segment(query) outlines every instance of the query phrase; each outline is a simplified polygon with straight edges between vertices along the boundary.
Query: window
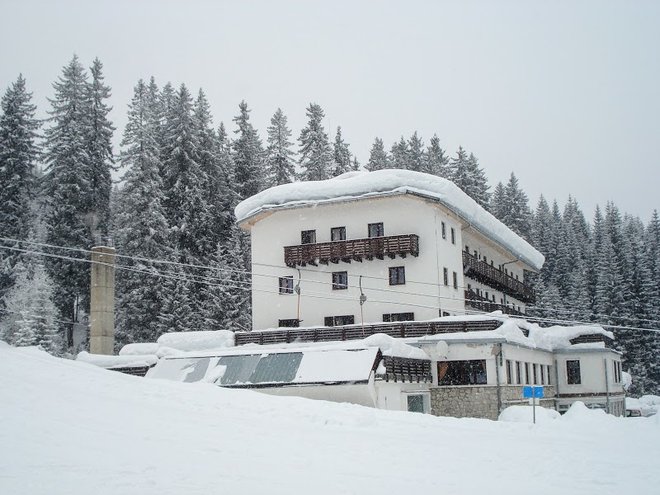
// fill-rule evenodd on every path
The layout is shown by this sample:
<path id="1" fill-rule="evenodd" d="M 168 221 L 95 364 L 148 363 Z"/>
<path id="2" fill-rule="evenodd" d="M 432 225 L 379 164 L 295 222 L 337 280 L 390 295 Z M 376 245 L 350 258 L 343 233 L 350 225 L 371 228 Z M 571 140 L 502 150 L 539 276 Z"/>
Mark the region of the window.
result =
<path id="1" fill-rule="evenodd" d="M 478 259 L 479 258 L 478 253 L 478 251 L 476 250 L 474 250 L 474 257 Z"/>
<path id="2" fill-rule="evenodd" d="M 522 384 L 521 377 L 521 363 L 518 361 L 516 361 L 516 384 Z"/>
<path id="3" fill-rule="evenodd" d="M 418 394 L 414 395 L 407 395 L 407 410 L 410 412 L 414 412 L 425 413 L 425 406 L 424 395 Z"/>
<path id="4" fill-rule="evenodd" d="M 527 385 L 531 384 L 530 375 L 530 370 L 529 363 L 525 362 L 524 364 L 525 374 L 525 382 Z"/>
<path id="5" fill-rule="evenodd" d="M 450 230 L 451 238 L 451 242 L 452 244 L 456 244 L 455 233 L 455 229 L 452 227 Z"/>
<path id="6" fill-rule="evenodd" d="M 444 285 L 447 286 L 448 284 L 448 270 L 447 268 L 443 268 L 443 275 Z"/>
<path id="7" fill-rule="evenodd" d="M 438 362 L 438 385 L 479 385 L 487 383 L 486 360 L 468 360 L 466 361 L 450 361 Z"/>
<path id="8" fill-rule="evenodd" d="M 368 224 L 368 237 L 372 238 L 375 237 L 383 237 L 384 235 L 384 227 L 382 222 L 378 223 L 374 223 Z"/>
<path id="9" fill-rule="evenodd" d="M 548 385 L 551 385 L 553 380 L 552 379 L 552 367 L 551 365 L 547 365 L 547 381 Z"/>
<path id="10" fill-rule="evenodd" d="M 566 362 L 567 384 L 581 384 L 580 361 L 578 360 L 567 360 Z"/>
<path id="11" fill-rule="evenodd" d="M 399 313 L 383 314 L 383 322 L 393 322 L 410 321 L 414 321 L 414 312 L 405 312 L 403 313 Z"/>
<path id="12" fill-rule="evenodd" d="M 346 240 L 346 227 L 334 227 L 336 228 L 331 228 L 331 241 L 342 241 Z"/>
<path id="13" fill-rule="evenodd" d="M 325 326 L 338 326 L 349 325 L 354 324 L 354 315 L 343 315 L 341 316 L 335 316 L 325 317 L 324 322 Z"/>
<path id="14" fill-rule="evenodd" d="M 541 385 L 545 385 L 545 365 L 540 365 L 540 379 Z"/>
<path id="15" fill-rule="evenodd" d="M 284 277 L 279 277 L 279 294 L 293 294 L 293 276 L 286 276 Z"/>
<path id="16" fill-rule="evenodd" d="M 405 284 L 405 267 L 401 266 L 402 267 L 389 267 L 389 285 L 400 285 Z"/>
<path id="17" fill-rule="evenodd" d="M 348 288 L 348 276 L 346 271 L 341 272 L 332 272 L 332 290 L 343 290 Z"/>
<path id="18" fill-rule="evenodd" d="M 283 328 L 288 328 L 299 327 L 299 320 L 297 319 L 279 319 L 278 322 L 278 327 Z"/>
<path id="19" fill-rule="evenodd" d="M 446 226 L 445 222 L 441 222 L 441 231 L 442 239 L 446 239 Z"/>
<path id="20" fill-rule="evenodd" d="M 537 364 L 533 364 L 533 383 L 534 385 L 538 384 L 538 366 Z"/>
<path id="21" fill-rule="evenodd" d="M 511 360 L 506 360 L 506 376 L 507 384 L 513 384 L 512 365 Z"/>
<path id="22" fill-rule="evenodd" d="M 453 272 L 453 287 L 454 289 L 458 289 L 458 283 L 457 272 Z"/>
<path id="23" fill-rule="evenodd" d="M 622 376 L 621 369 L 621 362 L 619 361 L 613 361 L 614 375 L 614 383 L 620 383 L 621 381 Z"/>
<path id="24" fill-rule="evenodd" d="M 316 243 L 316 231 L 314 230 L 309 230 L 305 231 L 301 231 L 301 244 L 312 244 Z"/>

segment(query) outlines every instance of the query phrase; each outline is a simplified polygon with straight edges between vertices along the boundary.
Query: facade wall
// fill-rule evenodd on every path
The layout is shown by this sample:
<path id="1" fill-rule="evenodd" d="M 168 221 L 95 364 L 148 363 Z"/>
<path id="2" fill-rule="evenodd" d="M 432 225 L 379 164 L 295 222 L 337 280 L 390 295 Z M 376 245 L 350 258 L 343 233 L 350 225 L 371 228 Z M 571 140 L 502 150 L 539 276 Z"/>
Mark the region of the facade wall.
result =
<path id="1" fill-rule="evenodd" d="M 558 352 L 556 355 L 559 395 L 568 394 L 604 394 L 608 392 L 612 394 L 620 394 L 624 392 L 622 382 L 615 382 L 614 367 L 613 362 L 621 362 L 621 355 L 611 350 L 603 348 L 600 352 L 591 350 L 583 352 L 572 350 L 568 352 Z M 567 378 L 567 364 L 568 360 L 579 360 L 581 377 L 580 384 L 569 384 Z M 605 378 L 607 373 L 607 383 Z"/>
<path id="2" fill-rule="evenodd" d="M 365 322 L 383 322 L 383 314 L 412 312 L 417 321 L 439 317 L 440 312 L 463 313 L 464 309 L 461 229 L 459 219 L 435 204 L 409 195 L 395 196 L 277 211 L 263 218 L 252 227 L 253 325 L 254 330 L 276 327 L 279 319 L 296 319 L 298 314 L 298 299 L 296 294 L 278 294 L 278 276 L 292 276 L 298 281 L 298 270 L 284 266 L 284 246 L 301 244 L 301 230 L 316 230 L 316 242 L 329 242 L 332 227 L 346 227 L 346 239 L 368 238 L 368 224 L 382 222 L 384 226 L 384 235 L 418 234 L 420 256 L 380 260 L 376 259 L 306 267 L 301 270 L 300 320 L 302 326 L 324 325 L 324 316 L 354 315 L 355 323 L 360 323 L 359 275 L 363 275 L 362 286 L 368 299 L 363 308 Z M 333 271 L 347 271 L 349 289 L 333 291 L 331 282 Z M 389 285 L 389 267 L 405 266 L 405 285 Z M 449 286 L 443 283 L 443 267 L 449 270 Z M 452 273 L 457 273 L 457 288 L 453 288 Z M 445 223 L 445 240 L 441 234 L 441 222 Z M 455 244 L 451 242 L 451 228 L 454 228 Z"/>

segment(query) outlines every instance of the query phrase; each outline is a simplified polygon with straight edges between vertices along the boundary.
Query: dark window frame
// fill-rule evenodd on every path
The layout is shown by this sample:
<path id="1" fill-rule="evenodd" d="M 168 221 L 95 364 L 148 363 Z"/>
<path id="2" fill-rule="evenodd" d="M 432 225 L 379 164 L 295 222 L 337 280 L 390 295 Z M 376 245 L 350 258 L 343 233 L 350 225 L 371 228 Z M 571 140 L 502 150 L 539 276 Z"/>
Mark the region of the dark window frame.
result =
<path id="1" fill-rule="evenodd" d="M 486 360 L 458 360 L 456 361 L 440 361 L 437 363 L 438 369 L 438 386 L 449 385 L 488 385 Z"/>
<path id="2" fill-rule="evenodd" d="M 373 238 L 384 237 L 384 226 L 383 222 L 377 222 L 375 223 L 369 223 L 368 226 L 368 236 L 369 238 Z"/>
<path id="3" fill-rule="evenodd" d="M 568 385 L 581 385 L 581 377 L 580 360 L 578 359 L 576 360 L 566 360 L 566 381 Z"/>
<path id="4" fill-rule="evenodd" d="M 449 285 L 448 281 L 448 277 L 449 271 L 448 273 L 448 268 L 444 267 L 443 268 L 443 277 L 444 285 L 447 286 Z"/>
<path id="5" fill-rule="evenodd" d="M 513 384 L 513 375 L 512 364 L 511 360 L 507 359 L 506 362 L 506 376 L 507 384 Z"/>
<path id="6" fill-rule="evenodd" d="M 405 266 L 397 266 L 395 267 L 389 267 L 389 285 L 405 285 L 406 281 L 405 276 Z"/>
<path id="7" fill-rule="evenodd" d="M 333 242 L 344 241 L 346 240 L 346 229 L 345 225 L 340 227 L 335 227 L 331 228 L 331 241 Z M 334 235 L 338 233 L 338 236 Z M 339 237 L 337 238 L 334 237 Z"/>
<path id="8" fill-rule="evenodd" d="M 299 327 L 300 323 L 300 320 L 296 319 L 279 319 L 278 322 L 278 328 L 295 328 Z"/>
<path id="9" fill-rule="evenodd" d="M 456 239 L 455 230 L 452 226 L 450 229 L 451 243 L 455 245 L 456 243 Z"/>
<path id="10" fill-rule="evenodd" d="M 316 231 L 317 230 L 313 229 L 311 230 L 307 230 L 301 231 L 301 245 L 313 244 L 317 244 L 316 237 Z"/>
<path id="11" fill-rule="evenodd" d="M 446 239 L 446 225 L 444 221 L 442 221 L 441 224 L 441 233 L 442 239 Z"/>
<path id="12" fill-rule="evenodd" d="M 414 321 L 414 312 L 402 312 L 400 313 L 395 313 L 383 314 L 383 322 L 395 322 L 410 321 Z"/>
<path id="13" fill-rule="evenodd" d="M 324 317 L 324 326 L 331 327 L 350 325 L 355 324 L 355 319 L 354 315 L 339 315 L 337 316 L 330 316 Z"/>
<path id="14" fill-rule="evenodd" d="M 454 271 L 453 274 L 453 288 L 457 290 L 458 288 L 458 277 L 457 272 Z"/>
<path id="15" fill-rule="evenodd" d="M 279 294 L 284 295 L 293 294 L 294 292 L 293 280 L 293 276 L 284 276 L 279 278 Z"/>
<path id="16" fill-rule="evenodd" d="M 348 290 L 348 275 L 347 271 L 341 271 L 339 272 L 332 272 L 332 290 Z"/>

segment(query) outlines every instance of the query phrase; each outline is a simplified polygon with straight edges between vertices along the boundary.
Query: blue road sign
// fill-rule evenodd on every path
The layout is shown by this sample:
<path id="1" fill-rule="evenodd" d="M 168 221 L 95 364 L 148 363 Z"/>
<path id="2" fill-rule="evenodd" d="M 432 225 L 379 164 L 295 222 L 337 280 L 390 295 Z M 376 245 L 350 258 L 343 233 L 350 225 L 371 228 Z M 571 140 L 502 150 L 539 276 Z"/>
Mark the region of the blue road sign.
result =
<path id="1" fill-rule="evenodd" d="M 523 398 L 544 398 L 544 386 L 523 386 Z"/>

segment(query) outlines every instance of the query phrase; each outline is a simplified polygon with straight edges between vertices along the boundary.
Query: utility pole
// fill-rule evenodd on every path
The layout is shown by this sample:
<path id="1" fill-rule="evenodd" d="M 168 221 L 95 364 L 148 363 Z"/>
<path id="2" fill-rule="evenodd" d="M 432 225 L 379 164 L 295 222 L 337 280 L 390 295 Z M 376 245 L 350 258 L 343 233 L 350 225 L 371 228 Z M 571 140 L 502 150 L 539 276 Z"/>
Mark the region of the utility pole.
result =
<path id="1" fill-rule="evenodd" d="M 115 248 L 106 246 L 92 247 L 91 282 L 90 315 L 90 353 L 97 354 L 112 355 L 114 351 L 114 300 L 115 278 Z"/>

